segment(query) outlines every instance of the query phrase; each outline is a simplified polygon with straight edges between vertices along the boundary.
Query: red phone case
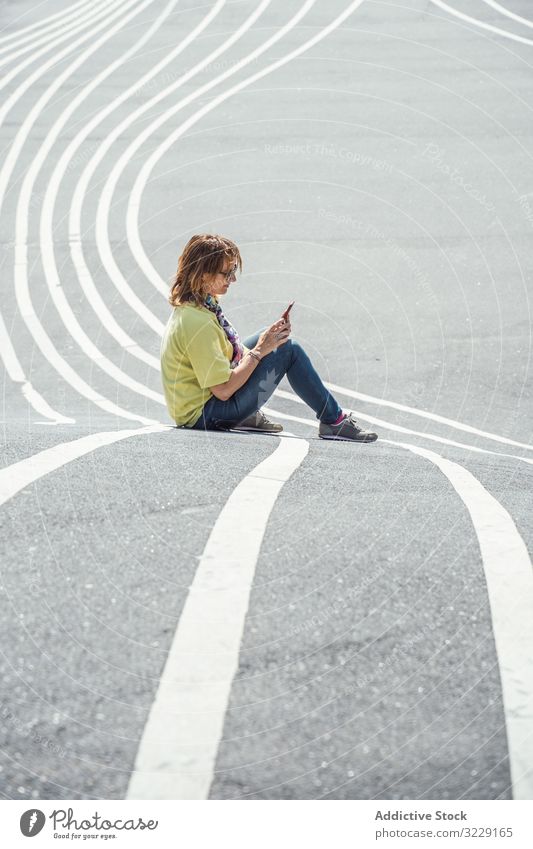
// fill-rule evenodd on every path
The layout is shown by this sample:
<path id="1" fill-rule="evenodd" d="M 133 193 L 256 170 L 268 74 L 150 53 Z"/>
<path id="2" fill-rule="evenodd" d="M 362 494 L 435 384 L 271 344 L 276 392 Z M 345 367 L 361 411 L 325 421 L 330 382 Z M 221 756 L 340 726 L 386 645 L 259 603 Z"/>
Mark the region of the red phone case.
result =
<path id="1" fill-rule="evenodd" d="M 292 301 L 287 308 L 282 314 L 282 319 L 284 319 L 286 321 L 288 319 L 288 315 L 293 306 L 295 302 L 296 301 Z"/>

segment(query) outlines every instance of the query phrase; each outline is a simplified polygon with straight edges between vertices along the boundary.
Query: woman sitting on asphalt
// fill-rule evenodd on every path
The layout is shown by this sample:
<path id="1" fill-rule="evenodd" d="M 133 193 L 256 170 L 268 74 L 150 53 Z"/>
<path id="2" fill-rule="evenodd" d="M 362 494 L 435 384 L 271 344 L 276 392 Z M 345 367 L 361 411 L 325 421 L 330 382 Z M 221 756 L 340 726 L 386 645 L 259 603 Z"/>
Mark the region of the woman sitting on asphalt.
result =
<path id="1" fill-rule="evenodd" d="M 359 428 L 351 412 L 344 412 L 323 384 L 304 349 L 289 338 L 291 330 L 290 318 L 282 319 L 241 342 L 238 333 L 224 315 L 218 300 L 236 279 L 237 269 L 243 270 L 239 248 L 230 240 L 219 236 L 202 234 L 191 237 L 179 259 L 177 271 L 168 301 L 174 308 L 169 318 L 161 343 L 161 369 L 165 397 L 170 415 L 179 427 L 212 430 L 233 428 L 274 433 L 284 430 L 281 425 L 270 422 L 259 407 L 266 402 L 285 374 L 294 391 L 315 413 L 319 422 L 319 436 L 325 439 L 370 442 L 377 440 L 377 435 Z"/>

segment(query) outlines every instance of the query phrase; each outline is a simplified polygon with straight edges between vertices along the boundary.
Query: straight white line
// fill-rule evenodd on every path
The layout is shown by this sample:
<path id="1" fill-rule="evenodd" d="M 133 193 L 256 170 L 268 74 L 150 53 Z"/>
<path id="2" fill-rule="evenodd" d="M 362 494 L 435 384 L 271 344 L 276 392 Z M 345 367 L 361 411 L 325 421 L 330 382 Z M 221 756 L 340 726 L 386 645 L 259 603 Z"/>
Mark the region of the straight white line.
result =
<path id="1" fill-rule="evenodd" d="M 24 488 L 38 479 L 68 463 L 100 447 L 134 436 L 165 431 L 174 428 L 164 425 L 152 425 L 147 427 L 126 430 L 96 433 L 68 442 L 64 442 L 44 450 L 0 470 L 0 505 L 2 505 Z"/>
<path id="2" fill-rule="evenodd" d="M 505 509 L 468 470 L 430 450 L 409 444 L 383 440 L 402 447 L 431 461 L 445 474 L 468 510 L 479 542 L 487 586 L 502 689 L 514 799 L 533 800 L 533 568 L 527 548 L 511 516 Z"/>
<path id="3" fill-rule="evenodd" d="M 309 445 L 305 440 L 296 438 L 285 439 L 282 435 L 278 448 L 241 481 L 224 506 L 209 537 L 184 606 L 154 701 L 141 740 L 127 794 L 127 799 L 208 799 L 232 683 L 238 664 L 240 644 L 257 560 L 268 518 L 283 485 L 300 465 L 308 453 Z"/>

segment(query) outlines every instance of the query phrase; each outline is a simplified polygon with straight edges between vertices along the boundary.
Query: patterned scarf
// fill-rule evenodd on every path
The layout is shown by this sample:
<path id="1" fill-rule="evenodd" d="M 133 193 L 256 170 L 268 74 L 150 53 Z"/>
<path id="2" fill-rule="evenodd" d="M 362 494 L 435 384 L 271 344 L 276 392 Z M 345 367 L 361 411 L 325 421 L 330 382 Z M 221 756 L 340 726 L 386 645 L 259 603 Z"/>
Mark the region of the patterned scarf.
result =
<path id="1" fill-rule="evenodd" d="M 210 293 L 205 300 L 204 305 L 215 314 L 219 323 L 225 332 L 228 339 L 231 343 L 233 348 L 233 357 L 230 366 L 233 369 L 240 361 L 244 354 L 244 350 L 238 334 L 236 330 L 224 315 L 221 307 L 218 302 Z"/>

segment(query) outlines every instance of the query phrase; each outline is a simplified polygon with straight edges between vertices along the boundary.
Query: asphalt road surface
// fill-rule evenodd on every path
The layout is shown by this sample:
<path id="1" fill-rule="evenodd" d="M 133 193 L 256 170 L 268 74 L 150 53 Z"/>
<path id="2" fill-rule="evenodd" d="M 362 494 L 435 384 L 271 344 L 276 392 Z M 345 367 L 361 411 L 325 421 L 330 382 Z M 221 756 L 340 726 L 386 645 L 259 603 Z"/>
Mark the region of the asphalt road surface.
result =
<path id="1" fill-rule="evenodd" d="M 533 588 L 531 334 L 533 191 L 533 17 L 528 0 L 449 0 L 316 0 L 196 0 L 19 1 L 0 3 L 0 221 L 3 466 L 0 488 L 2 507 L 0 793 L 11 798 L 492 799 L 533 798 Z M 243 337 L 272 322 L 293 298 L 292 330 L 342 404 L 381 437 L 372 445 L 324 442 L 317 437 L 317 421 L 285 380 L 265 408 L 286 429 L 283 436 L 205 433 L 174 429 L 164 406 L 158 368 L 160 335 L 169 313 L 166 292 L 187 238 L 200 231 L 226 234 L 241 246 L 245 270 L 222 304 Z"/>

